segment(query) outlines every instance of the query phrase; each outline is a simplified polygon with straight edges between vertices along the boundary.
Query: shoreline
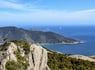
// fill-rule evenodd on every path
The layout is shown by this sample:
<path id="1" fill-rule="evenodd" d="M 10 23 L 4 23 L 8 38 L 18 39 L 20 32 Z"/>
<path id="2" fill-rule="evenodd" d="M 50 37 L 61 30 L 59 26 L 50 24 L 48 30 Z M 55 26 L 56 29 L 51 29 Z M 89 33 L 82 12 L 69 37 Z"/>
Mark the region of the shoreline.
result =
<path id="1" fill-rule="evenodd" d="M 66 42 L 62 43 L 39 43 L 42 45 L 49 45 L 58 44 L 63 45 L 61 44 L 66 45 L 70 45 L 81 44 L 86 43 L 83 41 L 75 41 L 77 42 L 69 43 L 64 43 Z"/>
<path id="2" fill-rule="evenodd" d="M 43 46 L 48 45 L 57 45 L 55 44 L 59 45 L 57 44 L 62 45 L 77 45 L 75 44 L 77 43 L 64 43 L 66 44 L 60 43 L 41 43 L 39 44 Z M 95 57 L 95 55 L 85 55 L 77 54 L 73 54 L 67 53 L 69 54 L 64 53 L 60 52 L 60 53 L 68 55 L 68 54 L 73 55 L 81 56 L 94 57 Z M 86 43 L 83 41 L 80 41 L 79 43 L 76 44 L 81 44 Z M 58 52 L 60 51 L 56 51 L 52 50 L 52 51 L 57 52 Z"/>

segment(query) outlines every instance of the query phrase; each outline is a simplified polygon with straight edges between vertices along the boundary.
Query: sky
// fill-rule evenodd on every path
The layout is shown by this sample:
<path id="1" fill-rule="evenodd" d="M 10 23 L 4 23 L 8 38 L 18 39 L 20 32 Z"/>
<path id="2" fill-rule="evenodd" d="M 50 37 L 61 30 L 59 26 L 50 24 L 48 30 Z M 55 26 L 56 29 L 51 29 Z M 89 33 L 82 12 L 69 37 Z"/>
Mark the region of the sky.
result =
<path id="1" fill-rule="evenodd" d="M 0 26 L 15 26 L 15 25 L 17 26 L 22 25 L 20 26 L 31 25 L 65 25 L 63 26 L 68 25 L 95 25 L 95 0 L 0 0 Z"/>

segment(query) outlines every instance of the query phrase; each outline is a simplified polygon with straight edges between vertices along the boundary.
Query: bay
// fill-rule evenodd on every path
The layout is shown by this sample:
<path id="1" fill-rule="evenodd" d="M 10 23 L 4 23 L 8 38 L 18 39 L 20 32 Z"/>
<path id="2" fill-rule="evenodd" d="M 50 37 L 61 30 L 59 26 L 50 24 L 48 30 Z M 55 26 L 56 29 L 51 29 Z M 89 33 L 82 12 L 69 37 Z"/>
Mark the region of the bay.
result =
<path id="1" fill-rule="evenodd" d="M 48 27 L 48 28 L 50 31 L 58 33 L 67 37 L 82 41 L 84 41 L 84 43 L 80 44 L 71 45 L 71 44 L 68 45 L 64 44 L 66 45 L 62 44 L 44 44 L 43 46 L 54 51 L 56 51 L 66 54 L 74 54 L 83 55 L 90 56 L 95 55 L 95 27 L 93 26 L 59 26 L 57 27 Z"/>

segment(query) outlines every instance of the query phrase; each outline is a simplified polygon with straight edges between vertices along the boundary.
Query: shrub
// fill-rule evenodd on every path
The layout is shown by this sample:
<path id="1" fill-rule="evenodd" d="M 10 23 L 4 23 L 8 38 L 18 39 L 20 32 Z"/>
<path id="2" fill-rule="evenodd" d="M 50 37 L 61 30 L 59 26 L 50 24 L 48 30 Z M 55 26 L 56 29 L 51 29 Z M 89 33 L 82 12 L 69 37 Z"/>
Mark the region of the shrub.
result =
<path id="1" fill-rule="evenodd" d="M 12 61 L 7 61 L 6 65 L 5 66 L 7 70 L 20 70 L 19 66 L 16 62 Z"/>
<path id="2" fill-rule="evenodd" d="M 27 69 L 28 64 L 26 58 L 20 55 L 20 52 L 15 52 L 17 59 L 18 63 L 23 69 Z"/>
<path id="3" fill-rule="evenodd" d="M 30 46 L 28 42 L 22 41 L 13 40 L 12 42 L 13 42 L 18 46 L 24 47 L 23 48 L 25 52 L 25 54 L 28 54 L 30 51 Z"/>
<path id="4" fill-rule="evenodd" d="M 95 70 L 95 62 L 84 61 L 84 60 L 72 58 L 67 56 L 68 55 L 65 55 L 54 52 L 50 53 L 49 51 L 48 56 L 48 64 L 51 70 Z"/>
<path id="5" fill-rule="evenodd" d="M 6 51 L 8 47 L 10 44 L 9 42 L 6 42 L 2 45 L 0 45 L 0 51 Z"/>

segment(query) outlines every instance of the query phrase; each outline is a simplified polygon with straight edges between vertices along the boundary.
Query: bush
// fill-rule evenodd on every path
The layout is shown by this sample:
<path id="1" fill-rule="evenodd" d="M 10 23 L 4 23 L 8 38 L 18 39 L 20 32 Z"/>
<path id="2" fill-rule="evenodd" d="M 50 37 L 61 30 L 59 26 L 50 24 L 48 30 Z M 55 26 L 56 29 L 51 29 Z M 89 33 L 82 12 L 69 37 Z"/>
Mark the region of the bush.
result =
<path id="1" fill-rule="evenodd" d="M 7 70 L 20 70 L 20 69 L 17 63 L 13 61 L 7 61 L 6 65 L 5 66 Z"/>
<path id="2" fill-rule="evenodd" d="M 28 54 L 30 51 L 30 45 L 28 43 L 24 43 L 23 48 L 25 52 L 25 54 Z"/>
<path id="3" fill-rule="evenodd" d="M 20 55 L 20 52 L 15 52 L 17 59 L 18 63 L 23 69 L 27 69 L 28 64 L 26 58 Z"/>
<path id="4" fill-rule="evenodd" d="M 95 62 L 91 62 L 82 60 L 69 57 L 66 55 L 60 54 L 55 52 L 51 52 L 51 54 L 49 51 L 48 56 L 48 64 L 51 70 L 95 70 Z"/>
<path id="5" fill-rule="evenodd" d="M 24 47 L 23 48 L 25 52 L 25 54 L 28 54 L 30 51 L 30 46 L 28 42 L 22 41 L 13 40 L 12 42 L 13 42 L 18 46 Z"/>
<path id="6" fill-rule="evenodd" d="M 0 45 L 0 51 L 6 51 L 8 47 L 10 44 L 9 42 L 6 42 L 2 45 Z"/>

